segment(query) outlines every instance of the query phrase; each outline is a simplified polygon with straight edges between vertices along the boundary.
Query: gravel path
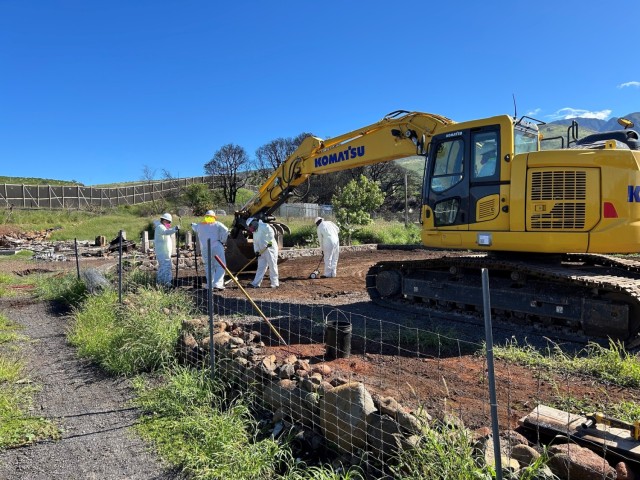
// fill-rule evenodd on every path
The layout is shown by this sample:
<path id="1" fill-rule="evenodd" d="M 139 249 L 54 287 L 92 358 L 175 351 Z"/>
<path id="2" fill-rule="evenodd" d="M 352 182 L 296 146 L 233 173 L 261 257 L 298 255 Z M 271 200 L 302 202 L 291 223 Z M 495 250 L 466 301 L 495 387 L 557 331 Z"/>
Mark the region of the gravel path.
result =
<path id="1" fill-rule="evenodd" d="M 172 479 L 181 478 L 179 474 L 168 470 L 141 439 L 136 436 L 129 427 L 136 422 L 137 412 L 126 404 L 132 396 L 127 380 L 110 378 L 87 362 L 76 358 L 74 349 L 67 344 L 64 331 L 69 319 L 48 311 L 47 304 L 30 300 L 0 299 L 0 312 L 14 322 L 24 326 L 22 333 L 33 341 L 23 344 L 22 351 L 27 363 L 28 376 L 43 388 L 35 399 L 32 413 L 51 419 L 63 428 L 62 439 L 0 452 L 0 479 L 50 480 L 55 479 Z"/>

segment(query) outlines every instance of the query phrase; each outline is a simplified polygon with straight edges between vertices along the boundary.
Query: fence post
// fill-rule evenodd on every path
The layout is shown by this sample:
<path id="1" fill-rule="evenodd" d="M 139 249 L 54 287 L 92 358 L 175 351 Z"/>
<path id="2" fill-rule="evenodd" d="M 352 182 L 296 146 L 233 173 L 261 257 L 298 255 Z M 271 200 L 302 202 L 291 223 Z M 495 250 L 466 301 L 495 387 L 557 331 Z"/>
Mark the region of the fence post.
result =
<path id="1" fill-rule="evenodd" d="M 74 238 L 75 255 L 76 259 L 76 263 L 77 275 L 78 279 L 80 279 L 80 273 L 79 258 L 78 251 L 77 238 Z"/>
<path id="2" fill-rule="evenodd" d="M 492 329 L 488 271 L 486 268 L 482 268 L 482 281 L 483 301 L 485 328 L 487 359 L 487 366 L 489 385 L 490 405 L 492 424 L 492 431 L 495 461 L 496 475 L 497 480 L 502 480 L 502 470 L 500 444 L 498 418 L 494 366 Z"/>
<path id="3" fill-rule="evenodd" d="M 119 249 L 118 272 L 118 292 L 119 304 L 122 304 L 122 254 L 123 232 L 121 229 L 119 232 Z"/>
<path id="4" fill-rule="evenodd" d="M 214 380 L 215 368 L 214 348 L 213 335 L 213 300 L 212 285 L 205 279 L 207 287 L 206 291 L 207 293 L 207 299 L 209 319 L 209 339 L 210 367 L 211 379 Z M 207 239 L 207 250 L 208 254 L 207 263 L 207 273 L 206 278 L 212 278 L 212 266 L 211 243 L 211 239 Z"/>

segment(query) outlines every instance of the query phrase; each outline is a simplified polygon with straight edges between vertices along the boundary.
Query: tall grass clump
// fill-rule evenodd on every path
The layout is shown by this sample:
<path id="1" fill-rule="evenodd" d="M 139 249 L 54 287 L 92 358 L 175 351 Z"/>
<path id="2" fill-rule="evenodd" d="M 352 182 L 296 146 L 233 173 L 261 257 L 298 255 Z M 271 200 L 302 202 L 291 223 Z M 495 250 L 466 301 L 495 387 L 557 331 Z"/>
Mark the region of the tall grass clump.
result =
<path id="1" fill-rule="evenodd" d="M 83 301 L 87 294 L 87 288 L 83 281 L 74 274 L 56 274 L 52 276 L 44 275 L 39 275 L 35 277 L 35 286 L 36 284 L 35 296 L 40 299 L 45 300 L 58 302 L 64 305 L 73 307 L 78 305 Z"/>
<path id="2" fill-rule="evenodd" d="M 321 465 L 323 466 L 318 466 L 294 468 L 285 476 L 282 478 L 288 480 L 364 480 L 364 476 L 357 467 L 351 467 L 345 470 L 344 467 L 335 468 L 330 465 Z"/>
<path id="3" fill-rule="evenodd" d="M 584 355 L 577 356 L 571 360 L 572 368 L 577 371 L 586 373 L 599 378 L 607 382 L 626 387 L 636 387 L 640 386 L 640 361 L 637 356 L 626 351 L 622 342 L 610 340 L 608 349 L 596 343 L 591 343 L 587 345 Z"/>
<path id="4" fill-rule="evenodd" d="M 117 291 L 106 291 L 89 297 L 74 313 L 74 319 L 68 334 L 70 342 L 77 347 L 80 355 L 90 358 L 111 373 L 128 375 L 161 368 L 173 362 L 176 344 L 179 334 L 182 320 L 187 318 L 191 315 L 192 304 L 184 292 L 142 287 L 123 297 L 122 305 L 118 304 Z"/>
<path id="5" fill-rule="evenodd" d="M 414 450 L 400 451 L 398 464 L 392 468 L 397 477 L 409 480 L 467 480 L 492 479 L 488 469 L 481 464 L 475 454 L 471 434 L 466 429 L 455 429 L 451 430 L 442 425 L 434 425 L 434 427 L 426 429 L 421 436 L 420 442 Z"/>
<path id="6" fill-rule="evenodd" d="M 134 383 L 137 392 L 136 405 L 144 412 L 136 430 L 145 438 L 153 442 L 161 456 L 187 473 L 194 479 L 252 480 L 278 478 L 275 472 L 293 462 L 289 448 L 281 445 L 270 438 L 259 440 L 257 436 L 257 424 L 251 415 L 249 407 L 241 400 L 230 402 L 226 400 L 223 387 L 210 379 L 209 372 L 176 367 L 165 375 L 162 384 L 151 383 L 138 377 Z"/>
<path id="7" fill-rule="evenodd" d="M 589 375 L 612 384 L 627 387 L 640 387 L 640 358 L 626 351 L 623 344 L 619 341 L 610 340 L 608 348 L 593 342 L 589 343 L 585 348 L 576 354 L 572 355 L 566 353 L 558 346 L 547 348 L 544 354 L 530 345 L 520 345 L 514 339 L 503 346 L 494 346 L 494 353 L 496 357 L 535 368 L 543 368 L 551 372 L 565 372 Z"/>
<path id="8" fill-rule="evenodd" d="M 4 316 L 0 314 L 0 449 L 25 445 L 46 438 L 57 439 L 60 435 L 58 428 L 51 421 L 38 417 L 29 416 L 28 412 L 32 403 L 33 396 L 38 389 L 25 378 L 24 370 L 25 366 L 19 355 L 19 344 L 24 341 L 17 331 L 17 327 Z"/>

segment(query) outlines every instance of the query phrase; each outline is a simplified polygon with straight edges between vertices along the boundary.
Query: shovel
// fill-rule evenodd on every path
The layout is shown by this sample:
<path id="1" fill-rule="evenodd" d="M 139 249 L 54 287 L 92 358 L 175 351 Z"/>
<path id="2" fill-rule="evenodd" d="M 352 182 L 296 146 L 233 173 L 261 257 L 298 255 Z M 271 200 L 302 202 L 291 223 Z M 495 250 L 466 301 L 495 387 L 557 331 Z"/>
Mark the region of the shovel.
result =
<path id="1" fill-rule="evenodd" d="M 235 275 L 237 276 L 253 263 L 255 261 L 257 261 L 257 257 L 255 257 L 251 259 L 238 271 L 237 271 Z M 233 277 L 223 283 L 225 286 L 231 282 L 232 280 L 233 282 Z M 261 251 L 259 255 L 261 255 L 265 252 L 268 247 L 268 246 Z"/>

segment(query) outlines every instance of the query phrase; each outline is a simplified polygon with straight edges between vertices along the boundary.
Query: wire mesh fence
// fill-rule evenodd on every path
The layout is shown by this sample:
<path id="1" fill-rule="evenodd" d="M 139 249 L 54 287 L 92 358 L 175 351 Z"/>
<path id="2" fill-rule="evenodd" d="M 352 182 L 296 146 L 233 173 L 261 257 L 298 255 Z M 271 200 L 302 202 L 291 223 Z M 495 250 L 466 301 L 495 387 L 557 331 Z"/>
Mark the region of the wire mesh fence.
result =
<path id="1" fill-rule="evenodd" d="M 640 424 L 619 419 L 639 416 L 640 380 L 617 362 L 638 359 L 610 345 L 577 346 L 511 327 L 511 335 L 502 336 L 489 353 L 482 321 L 449 317 L 427 310 L 408 312 L 364 307 L 361 303 L 337 305 L 302 297 L 293 287 L 288 298 L 271 296 L 269 287 L 252 292 L 245 288 L 247 276 L 219 291 L 203 287 L 205 267 L 198 259 L 183 254 L 174 287 L 189 294 L 200 314 L 183 321 L 177 352 L 180 361 L 209 371 L 241 391 L 254 393 L 268 413 L 274 433 L 299 426 L 301 438 L 315 449 L 330 448 L 365 466 L 372 475 L 388 472 L 399 462 L 410 470 L 412 462 L 423 461 L 430 433 L 437 432 L 439 441 L 446 442 L 451 431 L 469 433 L 463 440 L 473 447 L 471 451 L 489 464 L 501 464 L 504 471 L 522 470 L 542 457 L 559 478 L 609 478 L 622 463 L 632 471 L 640 460 Z M 142 282 L 153 285 L 154 271 L 140 272 L 139 264 L 121 256 L 119 288 L 124 296 Z M 489 358 L 495 357 L 494 391 L 491 386 Z M 491 436 L 493 425 L 500 429 L 499 440 Z M 579 476 L 580 468 L 591 473 L 590 477 Z M 287 278 L 281 278 L 281 289 L 286 288 Z M 492 408 L 497 415 L 492 424 Z"/>

